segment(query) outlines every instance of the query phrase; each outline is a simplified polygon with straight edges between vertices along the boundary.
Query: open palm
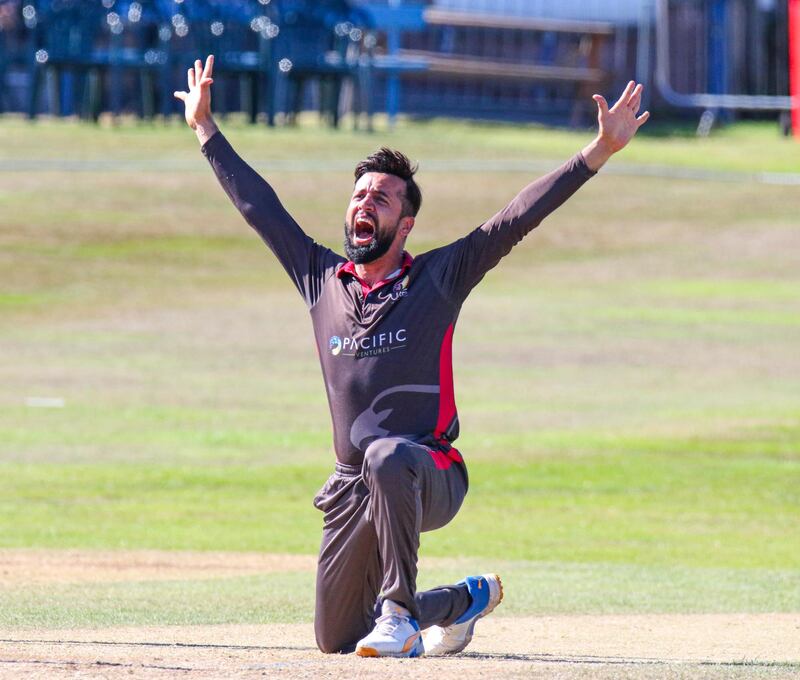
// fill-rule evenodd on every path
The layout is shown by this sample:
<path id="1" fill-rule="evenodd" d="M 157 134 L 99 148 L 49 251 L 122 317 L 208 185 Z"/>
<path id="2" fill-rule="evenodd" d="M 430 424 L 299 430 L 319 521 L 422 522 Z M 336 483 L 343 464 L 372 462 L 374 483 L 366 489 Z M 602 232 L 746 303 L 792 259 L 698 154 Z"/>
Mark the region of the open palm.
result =
<path id="1" fill-rule="evenodd" d="M 622 149 L 649 118 L 649 110 L 637 116 L 641 102 L 642 84 L 637 85 L 634 81 L 630 81 L 618 101 L 610 109 L 604 97 L 598 94 L 592 96 L 598 107 L 599 138 L 609 151 L 616 152 Z"/>
<path id="2" fill-rule="evenodd" d="M 174 96 L 185 103 L 185 118 L 188 125 L 193 129 L 197 129 L 198 124 L 211 120 L 211 94 L 210 87 L 213 82 L 212 76 L 214 61 L 214 56 L 209 54 L 204 67 L 200 59 L 196 60 L 193 67 L 189 69 L 187 75 L 188 91 L 174 91 Z"/>

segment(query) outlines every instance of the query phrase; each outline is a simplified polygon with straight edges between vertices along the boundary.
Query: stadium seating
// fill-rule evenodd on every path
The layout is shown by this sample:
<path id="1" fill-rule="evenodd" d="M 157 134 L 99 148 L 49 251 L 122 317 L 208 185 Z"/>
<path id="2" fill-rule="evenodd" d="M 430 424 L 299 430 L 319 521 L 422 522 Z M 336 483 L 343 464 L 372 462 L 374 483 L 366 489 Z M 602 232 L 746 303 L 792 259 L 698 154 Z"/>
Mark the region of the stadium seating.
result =
<path id="1" fill-rule="evenodd" d="M 342 87 L 346 81 L 357 88 L 365 15 L 344 0 L 282 0 L 277 4 L 281 31 L 276 42 L 276 51 L 281 97 L 289 122 L 293 122 L 303 105 L 306 84 L 315 81 L 319 84 L 319 106 L 321 115 L 335 127 L 339 121 Z"/>
<path id="2" fill-rule="evenodd" d="M 575 125 L 585 122 L 587 113 L 594 110 L 590 95 L 608 83 L 611 74 L 603 67 L 603 52 L 614 35 L 614 25 L 604 22 L 512 17 L 483 12 L 449 11 L 429 7 L 423 14 L 428 31 L 421 45 L 399 51 L 400 58 L 423 60 L 428 68 L 415 72 L 430 82 L 443 96 L 448 89 L 482 85 L 490 89 L 547 85 L 569 91 L 572 104 L 570 122 Z"/>
<path id="3" fill-rule="evenodd" d="M 76 114 L 95 120 L 104 109 L 116 114 L 128 109 L 148 119 L 158 110 L 167 117 L 178 110 L 171 91 L 185 86 L 185 71 L 194 59 L 213 52 L 215 56 L 215 108 L 223 115 L 231 109 L 244 110 L 253 123 L 261 112 L 272 125 L 277 111 L 283 111 L 291 122 L 304 103 L 305 86 L 314 80 L 319 83 L 321 114 L 334 125 L 338 124 L 343 82 L 357 84 L 364 15 L 344 0 L 24 0 L 16 5 L 24 37 L 29 86 L 28 114 L 34 118 L 42 108 L 44 89 L 48 89 L 49 112 L 58 115 Z M 0 79 L 3 75 L 8 57 L 0 39 Z"/>
<path id="4" fill-rule="evenodd" d="M 385 108 L 391 120 L 400 109 L 400 83 L 407 84 L 406 98 L 430 92 L 441 113 L 463 113 L 465 97 L 479 98 L 495 111 L 519 91 L 528 98 L 540 88 L 542 102 L 559 98 L 572 107 L 572 122 L 580 122 L 588 92 L 600 88 L 609 76 L 602 57 L 614 29 L 606 23 L 498 16 L 466 11 L 446 11 L 417 0 L 395 3 L 378 0 L 0 0 L 0 8 L 16 7 L 15 51 L 6 49 L 8 35 L 0 22 L 0 89 L 10 64 L 19 72 L 22 61 L 27 74 L 27 111 L 32 118 L 45 108 L 54 115 L 77 115 L 96 120 L 102 111 L 132 113 L 147 118 L 179 114 L 180 106 L 171 93 L 185 86 L 186 70 L 194 59 L 210 53 L 216 54 L 214 107 L 223 116 L 229 111 L 244 111 L 252 123 L 261 115 L 272 125 L 279 112 L 291 124 L 300 110 L 316 105 L 323 119 L 336 126 L 343 111 L 366 112 L 369 121 L 374 108 Z"/>

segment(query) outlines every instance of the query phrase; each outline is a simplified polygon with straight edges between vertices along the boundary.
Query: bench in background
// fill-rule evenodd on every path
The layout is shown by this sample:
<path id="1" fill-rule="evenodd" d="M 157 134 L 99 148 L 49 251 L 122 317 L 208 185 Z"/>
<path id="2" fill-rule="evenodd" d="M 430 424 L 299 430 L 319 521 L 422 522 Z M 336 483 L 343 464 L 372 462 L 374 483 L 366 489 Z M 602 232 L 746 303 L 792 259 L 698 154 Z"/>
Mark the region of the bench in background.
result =
<path id="1" fill-rule="evenodd" d="M 404 77 L 434 80 L 445 84 L 454 82 L 495 85 L 514 83 L 521 85 L 538 83 L 560 85 L 571 91 L 572 105 L 569 123 L 574 126 L 586 122 L 587 114 L 594 111 L 591 95 L 609 83 L 610 73 L 603 65 L 604 57 L 615 31 L 611 23 L 544 19 L 449 11 L 429 8 L 423 12 L 427 31 L 408 36 L 411 47 L 397 51 L 399 58 L 425 64 L 425 68 L 409 72 Z"/>

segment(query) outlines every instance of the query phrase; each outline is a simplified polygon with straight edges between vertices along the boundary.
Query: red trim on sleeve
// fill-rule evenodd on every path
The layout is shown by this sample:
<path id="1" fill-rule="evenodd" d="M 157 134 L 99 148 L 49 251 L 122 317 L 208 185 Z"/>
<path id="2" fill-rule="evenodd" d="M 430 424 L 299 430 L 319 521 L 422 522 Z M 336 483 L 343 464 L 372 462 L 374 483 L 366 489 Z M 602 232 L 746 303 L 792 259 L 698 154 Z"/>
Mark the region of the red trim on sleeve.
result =
<path id="1" fill-rule="evenodd" d="M 452 362 L 452 342 L 454 330 L 454 324 L 450 324 L 445 333 L 440 350 L 439 377 L 440 394 L 439 399 L 439 412 L 434 436 L 438 439 L 443 439 L 457 414 L 455 401 Z"/>

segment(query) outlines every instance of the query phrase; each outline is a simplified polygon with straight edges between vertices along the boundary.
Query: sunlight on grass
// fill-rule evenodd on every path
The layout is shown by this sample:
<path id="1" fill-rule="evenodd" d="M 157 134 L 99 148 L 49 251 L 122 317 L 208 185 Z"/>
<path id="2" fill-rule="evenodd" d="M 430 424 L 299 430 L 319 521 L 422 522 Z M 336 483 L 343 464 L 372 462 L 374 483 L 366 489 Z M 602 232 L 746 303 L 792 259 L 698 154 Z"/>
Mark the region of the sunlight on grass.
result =
<path id="1" fill-rule="evenodd" d="M 491 271 L 461 311 L 454 351 L 462 447 L 473 482 L 463 510 L 450 526 L 423 538 L 423 555 L 460 556 L 472 566 L 503 564 L 517 593 L 509 613 L 568 611 L 796 611 L 800 498 L 800 329 L 800 194 L 795 186 L 768 186 L 749 181 L 683 180 L 601 173 Z M 0 311 L 0 546 L 186 549 L 315 553 L 322 519 L 310 501 L 332 468 L 331 426 L 306 309 L 273 257 L 230 206 L 183 124 L 92 126 L 71 122 L 4 120 L 0 123 L 2 190 Z M 494 213 L 533 177 L 525 163 L 547 168 L 574 154 L 592 132 L 442 121 L 410 122 L 371 135 L 304 122 L 298 129 L 249 127 L 234 119 L 224 128 L 246 159 L 265 169 L 294 217 L 319 241 L 338 249 L 353 163 L 384 142 L 420 159 L 425 203 L 409 247 L 415 254 L 458 238 Z M 0 590 L 0 615 L 8 626 L 299 620 L 310 612 L 310 576 L 286 574 L 268 578 Z M 800 172 L 796 144 L 781 138 L 771 123 L 729 125 L 703 141 L 654 126 L 612 163 L 743 172 Z M 431 571 L 431 580 L 464 576 L 458 566 Z M 299 588 L 300 604 L 287 606 L 280 588 Z"/>

